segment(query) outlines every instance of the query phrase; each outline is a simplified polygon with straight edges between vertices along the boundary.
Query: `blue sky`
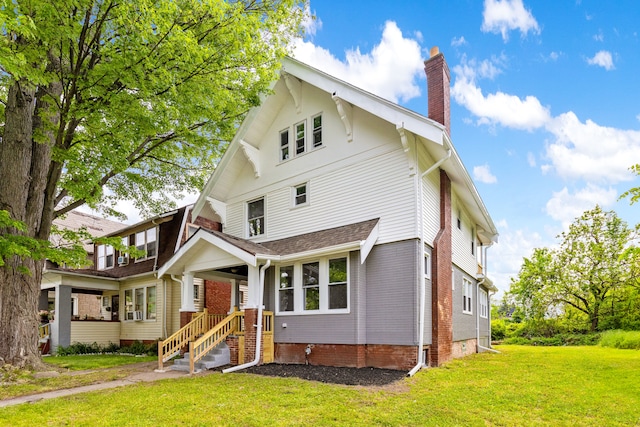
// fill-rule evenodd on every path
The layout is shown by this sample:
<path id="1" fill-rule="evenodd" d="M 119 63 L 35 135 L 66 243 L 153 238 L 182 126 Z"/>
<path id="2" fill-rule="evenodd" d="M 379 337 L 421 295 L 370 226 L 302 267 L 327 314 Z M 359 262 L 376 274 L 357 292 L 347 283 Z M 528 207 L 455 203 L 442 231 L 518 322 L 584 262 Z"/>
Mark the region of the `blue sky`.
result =
<path id="1" fill-rule="evenodd" d="M 515 0 L 381 1 L 348 1 L 310 0 L 310 12 L 317 18 L 307 25 L 307 37 L 296 45 L 293 57 L 419 113 L 427 115 L 426 82 L 422 64 L 432 46 L 438 46 L 451 69 L 451 130 L 453 143 L 469 171 L 500 232 L 499 242 L 489 250 L 489 273 L 497 287 L 505 291 L 525 258 L 534 248 L 556 244 L 556 236 L 583 212 L 599 204 L 605 209 L 614 210 L 631 225 L 639 222 L 640 206 L 618 199 L 621 193 L 640 184 L 640 180 L 627 170 L 633 163 L 640 163 L 640 54 L 640 3 L 633 1 L 604 2 L 600 0 L 532 1 Z"/>
<path id="2" fill-rule="evenodd" d="M 498 0 L 344 1 L 310 0 L 310 11 L 317 19 L 308 22 L 306 38 L 295 45 L 293 57 L 419 113 L 427 115 L 426 82 L 423 63 L 434 45 L 444 54 L 451 72 L 451 139 L 471 175 L 499 231 L 499 243 L 489 249 L 488 273 L 501 292 L 508 289 L 510 281 L 533 248 L 557 244 L 556 237 L 579 215 L 598 204 L 617 213 L 631 225 L 640 222 L 640 204 L 630 206 L 628 200 L 618 200 L 621 193 L 640 184 L 640 180 L 627 169 L 640 161 L 640 3 L 635 0 L 556 0 L 552 1 Z M 118 208 L 129 215 L 129 223 L 140 221 L 140 216 L 128 202 L 122 202 Z M 192 203 L 197 195 L 190 195 L 180 204 Z"/>

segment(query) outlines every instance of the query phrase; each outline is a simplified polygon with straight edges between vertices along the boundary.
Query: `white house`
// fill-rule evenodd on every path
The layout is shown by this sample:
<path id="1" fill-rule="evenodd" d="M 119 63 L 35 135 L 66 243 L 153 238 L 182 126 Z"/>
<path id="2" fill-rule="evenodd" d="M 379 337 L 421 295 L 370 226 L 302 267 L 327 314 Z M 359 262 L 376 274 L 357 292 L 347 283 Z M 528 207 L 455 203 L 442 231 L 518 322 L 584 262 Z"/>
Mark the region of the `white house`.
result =
<path id="1" fill-rule="evenodd" d="M 452 143 L 449 128 L 449 71 L 443 55 L 435 49 L 425 64 L 428 87 L 429 118 L 417 114 L 295 60 L 286 58 L 272 93 L 247 116 L 193 208 L 192 215 L 222 224 L 222 231 L 199 229 L 158 271 L 158 278 L 174 277 L 184 282 L 182 313 L 193 312 L 192 281 L 197 278 L 248 284 L 244 317 L 245 331 L 244 342 L 232 344 L 232 351 L 243 353 L 242 359 L 259 363 L 264 356 L 263 337 L 256 330 L 264 330 L 262 310 L 273 312 L 268 328 L 272 333 L 273 359 L 277 362 L 416 370 L 425 365 L 437 366 L 447 360 L 486 349 L 490 344 L 489 294 L 496 290 L 486 273 L 486 249 L 497 241 L 497 230 Z"/>

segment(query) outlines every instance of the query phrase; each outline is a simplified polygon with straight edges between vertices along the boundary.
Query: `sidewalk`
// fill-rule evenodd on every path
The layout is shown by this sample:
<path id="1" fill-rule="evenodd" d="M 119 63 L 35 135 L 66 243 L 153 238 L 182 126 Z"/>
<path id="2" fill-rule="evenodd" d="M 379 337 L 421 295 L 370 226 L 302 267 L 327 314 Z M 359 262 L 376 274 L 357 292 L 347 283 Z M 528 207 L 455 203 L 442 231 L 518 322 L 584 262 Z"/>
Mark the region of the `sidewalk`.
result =
<path id="1" fill-rule="evenodd" d="M 169 370 L 163 372 L 159 372 L 152 370 L 135 373 L 124 379 L 100 383 L 84 386 L 68 389 L 63 389 L 37 394 L 13 398 L 4 400 L 0 400 L 0 408 L 17 405 L 25 403 L 31 403 L 43 400 L 73 395 L 81 393 L 114 388 L 135 384 L 141 382 L 149 382 L 171 378 L 179 378 L 189 376 L 188 372 Z M 82 370 L 73 374 L 81 374 Z"/>

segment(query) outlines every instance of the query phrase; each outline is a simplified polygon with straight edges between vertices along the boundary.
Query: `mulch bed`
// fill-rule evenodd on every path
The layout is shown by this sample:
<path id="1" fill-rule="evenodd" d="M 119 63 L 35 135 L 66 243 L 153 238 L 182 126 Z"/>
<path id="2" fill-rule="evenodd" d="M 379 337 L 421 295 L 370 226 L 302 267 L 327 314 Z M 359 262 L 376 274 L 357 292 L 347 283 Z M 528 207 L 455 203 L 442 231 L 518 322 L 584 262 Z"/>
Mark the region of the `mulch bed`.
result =
<path id="1" fill-rule="evenodd" d="M 320 366 L 297 364 L 266 364 L 258 366 L 251 367 L 239 372 L 269 376 L 286 377 L 293 377 L 326 383 L 348 385 L 373 386 L 382 386 L 391 384 L 403 378 L 407 375 L 406 371 L 372 368 L 352 368 Z"/>

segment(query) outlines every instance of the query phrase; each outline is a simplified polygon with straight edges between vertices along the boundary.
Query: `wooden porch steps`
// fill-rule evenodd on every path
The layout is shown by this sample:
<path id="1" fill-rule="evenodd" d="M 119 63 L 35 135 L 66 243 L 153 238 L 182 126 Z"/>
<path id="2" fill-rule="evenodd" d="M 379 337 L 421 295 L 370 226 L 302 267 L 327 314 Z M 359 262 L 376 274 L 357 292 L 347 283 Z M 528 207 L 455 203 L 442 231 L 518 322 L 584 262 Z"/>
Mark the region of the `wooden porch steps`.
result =
<path id="1" fill-rule="evenodd" d="M 196 362 L 194 366 L 197 372 L 214 368 L 230 364 L 230 352 L 229 348 L 225 342 L 221 342 L 206 355 Z M 173 364 L 169 369 L 190 372 L 190 356 L 188 352 L 183 354 L 183 358 L 174 360 Z"/>

